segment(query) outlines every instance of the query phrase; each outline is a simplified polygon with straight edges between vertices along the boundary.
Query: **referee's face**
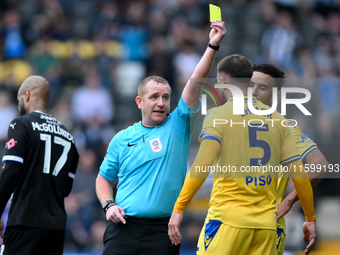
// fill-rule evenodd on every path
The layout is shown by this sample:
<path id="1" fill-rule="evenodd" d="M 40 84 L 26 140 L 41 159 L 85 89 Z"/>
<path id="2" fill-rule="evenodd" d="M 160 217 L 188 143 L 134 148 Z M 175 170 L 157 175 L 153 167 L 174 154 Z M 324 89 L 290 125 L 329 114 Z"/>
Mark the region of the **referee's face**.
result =
<path id="1" fill-rule="evenodd" d="M 275 79 L 270 76 L 266 74 L 260 72 L 255 71 L 253 74 L 251 81 L 251 86 L 253 89 L 253 95 L 259 100 L 263 103 L 269 106 L 273 105 L 272 104 L 272 89 L 275 84 Z"/>
<path id="2" fill-rule="evenodd" d="M 159 83 L 151 79 L 146 85 L 146 93 L 141 96 L 136 96 L 136 102 L 139 108 L 142 112 L 142 124 L 147 127 L 154 127 L 163 123 L 169 114 L 170 108 L 170 97 L 171 91 L 169 85 L 165 84 Z"/>

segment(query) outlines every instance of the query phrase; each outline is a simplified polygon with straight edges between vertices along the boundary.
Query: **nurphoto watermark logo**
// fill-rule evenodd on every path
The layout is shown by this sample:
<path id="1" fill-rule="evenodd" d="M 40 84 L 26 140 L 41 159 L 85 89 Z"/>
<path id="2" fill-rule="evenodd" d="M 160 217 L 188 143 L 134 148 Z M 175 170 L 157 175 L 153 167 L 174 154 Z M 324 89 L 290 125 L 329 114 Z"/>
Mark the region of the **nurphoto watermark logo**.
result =
<path id="1" fill-rule="evenodd" d="M 312 116 L 312 113 L 307 109 L 306 105 L 311 99 L 311 93 L 308 89 L 299 87 L 282 87 L 279 95 L 277 87 L 272 87 L 267 84 L 265 88 L 267 94 L 271 99 L 270 105 L 260 107 L 255 103 L 256 99 L 251 100 L 253 93 L 255 89 L 251 87 L 247 88 L 246 92 L 241 90 L 238 86 L 231 84 L 218 84 L 217 79 L 208 79 L 203 82 L 194 78 L 191 84 L 199 85 L 199 88 L 202 92 L 201 97 L 201 115 L 206 116 L 209 109 L 223 105 L 229 99 L 228 103 L 232 104 L 233 114 L 235 116 L 240 115 L 243 117 L 252 113 L 253 117 L 249 120 L 243 119 L 243 121 L 239 122 L 232 118 L 228 119 L 214 119 L 214 125 L 228 124 L 232 127 L 236 125 L 253 126 L 253 123 L 261 123 L 262 127 L 266 121 L 273 126 L 275 121 L 280 121 L 282 126 L 287 127 L 296 127 L 298 123 L 295 119 L 288 119 L 281 120 L 273 118 L 272 114 L 276 111 L 280 112 L 282 116 L 287 116 L 287 106 L 290 107 L 289 110 L 295 107 L 294 112 L 298 111 L 307 116 Z M 256 118 L 256 116 L 263 116 L 267 117 L 266 119 L 260 118 Z M 259 96 L 255 96 L 257 100 L 261 100 Z M 280 103 L 280 111 L 278 111 L 278 103 Z M 228 89 L 228 96 L 224 93 Z M 276 81 L 274 82 L 281 83 Z"/>
<path id="2" fill-rule="evenodd" d="M 243 141 L 248 144 L 250 149 L 247 153 L 250 162 L 244 165 L 216 163 L 210 166 L 196 166 L 191 176 L 199 178 L 206 177 L 207 172 L 213 178 L 246 178 L 247 186 L 252 184 L 262 186 L 270 183 L 272 177 L 280 173 L 280 178 L 288 178 L 290 173 L 300 173 L 307 172 L 310 176 L 321 173 L 327 174 L 327 178 L 339 178 L 340 166 L 338 162 L 326 165 L 318 164 L 307 164 L 303 166 L 293 166 L 287 170 L 269 162 L 272 151 L 272 144 L 268 142 L 271 137 L 267 132 L 272 127 L 280 125 L 289 128 L 296 135 L 299 131 L 297 119 L 302 130 L 306 130 L 306 126 L 310 127 L 308 131 L 313 132 L 325 127 L 317 124 L 328 119 L 320 118 L 323 113 L 332 114 L 327 116 L 339 116 L 340 108 L 332 106 L 338 104 L 338 94 L 329 92 L 325 82 L 319 79 L 281 79 L 277 78 L 270 81 L 263 79 L 253 80 L 249 87 L 239 88 L 235 80 L 229 80 L 228 84 L 220 84 L 216 78 L 208 79 L 191 79 L 191 86 L 199 86 L 201 106 L 198 118 L 192 118 L 191 124 L 195 133 L 200 139 L 205 135 L 215 136 L 214 130 L 222 130 L 223 124 L 232 135 L 228 140 L 236 144 Z M 305 135 L 301 133 L 295 138 L 302 144 L 308 146 L 313 142 Z M 245 153 L 234 151 L 232 155 L 242 155 Z M 334 87 L 339 86 L 340 80 L 336 81 Z M 220 140 L 220 145 L 223 138 L 216 137 L 216 141 Z M 198 143 L 194 140 L 193 144 L 199 148 Z M 325 92 L 320 90 L 325 87 Z M 249 135 L 249 144 L 247 140 Z"/>
<path id="3" fill-rule="evenodd" d="M 311 94 L 310 91 L 304 88 L 290 87 L 283 87 L 281 90 L 281 113 L 284 117 L 286 114 L 286 107 L 288 104 L 295 105 L 304 115 L 308 116 L 312 115 L 303 104 L 309 102 L 311 98 Z M 205 86 L 211 89 L 217 96 L 222 106 L 221 99 L 217 92 L 214 88 L 220 89 L 224 88 L 229 89 L 232 94 L 233 112 L 234 115 L 245 115 L 245 110 L 244 105 L 245 99 L 244 95 L 241 89 L 235 85 L 227 84 L 215 84 L 213 89 L 210 85 L 201 83 Z M 256 115 L 269 115 L 277 110 L 278 98 L 278 91 L 275 86 L 272 90 L 272 104 L 270 109 L 259 109 L 253 106 L 252 100 L 247 100 L 248 110 L 252 113 Z M 206 94 L 202 94 L 201 97 L 202 103 L 201 112 L 202 116 L 207 114 L 207 98 Z M 297 94 L 304 95 L 304 98 L 287 98 L 287 93 L 293 93 Z M 211 93 L 207 90 L 203 88 L 199 88 L 206 92 L 213 100 L 216 106 L 216 101 Z M 253 94 L 253 88 L 248 86 L 247 92 L 248 96 Z"/>

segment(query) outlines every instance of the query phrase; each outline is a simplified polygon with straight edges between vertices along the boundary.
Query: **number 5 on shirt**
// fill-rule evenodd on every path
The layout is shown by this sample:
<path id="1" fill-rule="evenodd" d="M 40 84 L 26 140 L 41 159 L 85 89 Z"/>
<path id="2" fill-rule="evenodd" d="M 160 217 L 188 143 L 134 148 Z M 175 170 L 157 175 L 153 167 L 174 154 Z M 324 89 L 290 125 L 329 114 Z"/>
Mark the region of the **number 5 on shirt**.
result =
<path id="1" fill-rule="evenodd" d="M 264 154 L 263 158 L 251 158 L 250 161 L 250 165 L 253 166 L 258 166 L 265 165 L 269 162 L 271 155 L 271 149 L 269 144 L 265 141 L 257 138 L 257 132 L 263 131 L 267 132 L 269 130 L 268 128 L 268 124 L 262 124 L 264 125 L 258 124 L 252 124 L 254 125 L 248 127 L 249 131 L 249 146 L 252 147 L 260 147 L 264 150 Z"/>

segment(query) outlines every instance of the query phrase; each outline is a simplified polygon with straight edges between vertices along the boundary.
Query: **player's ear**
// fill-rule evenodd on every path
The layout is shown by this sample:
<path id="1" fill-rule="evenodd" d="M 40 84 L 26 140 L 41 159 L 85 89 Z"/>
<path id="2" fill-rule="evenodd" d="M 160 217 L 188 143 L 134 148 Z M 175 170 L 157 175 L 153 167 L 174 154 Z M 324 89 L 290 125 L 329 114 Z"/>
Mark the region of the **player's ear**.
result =
<path id="1" fill-rule="evenodd" d="M 141 96 L 137 96 L 135 99 L 137 105 L 139 109 L 142 109 L 142 100 Z"/>
<path id="2" fill-rule="evenodd" d="M 24 93 L 24 99 L 27 103 L 30 99 L 30 91 L 29 90 L 25 90 Z"/>
<path id="3" fill-rule="evenodd" d="M 228 78 L 224 75 L 222 75 L 224 74 L 220 75 L 220 78 L 221 84 L 229 84 Z M 221 88 L 220 91 L 220 93 L 226 93 L 224 92 L 228 89 L 226 88 Z"/>
<path id="4" fill-rule="evenodd" d="M 227 77 L 226 77 L 223 75 L 221 75 L 220 78 L 222 82 L 222 84 L 228 84 L 228 80 Z"/>

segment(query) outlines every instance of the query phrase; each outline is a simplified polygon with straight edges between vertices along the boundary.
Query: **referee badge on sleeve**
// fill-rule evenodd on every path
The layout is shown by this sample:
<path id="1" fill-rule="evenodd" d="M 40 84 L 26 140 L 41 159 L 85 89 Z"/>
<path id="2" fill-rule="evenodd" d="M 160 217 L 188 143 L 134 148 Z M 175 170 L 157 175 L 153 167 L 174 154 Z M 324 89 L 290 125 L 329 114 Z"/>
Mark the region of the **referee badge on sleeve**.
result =
<path id="1" fill-rule="evenodd" d="M 157 153 L 161 151 L 163 148 L 160 137 L 159 137 L 149 140 L 150 148 L 151 146 L 152 151 Z"/>

